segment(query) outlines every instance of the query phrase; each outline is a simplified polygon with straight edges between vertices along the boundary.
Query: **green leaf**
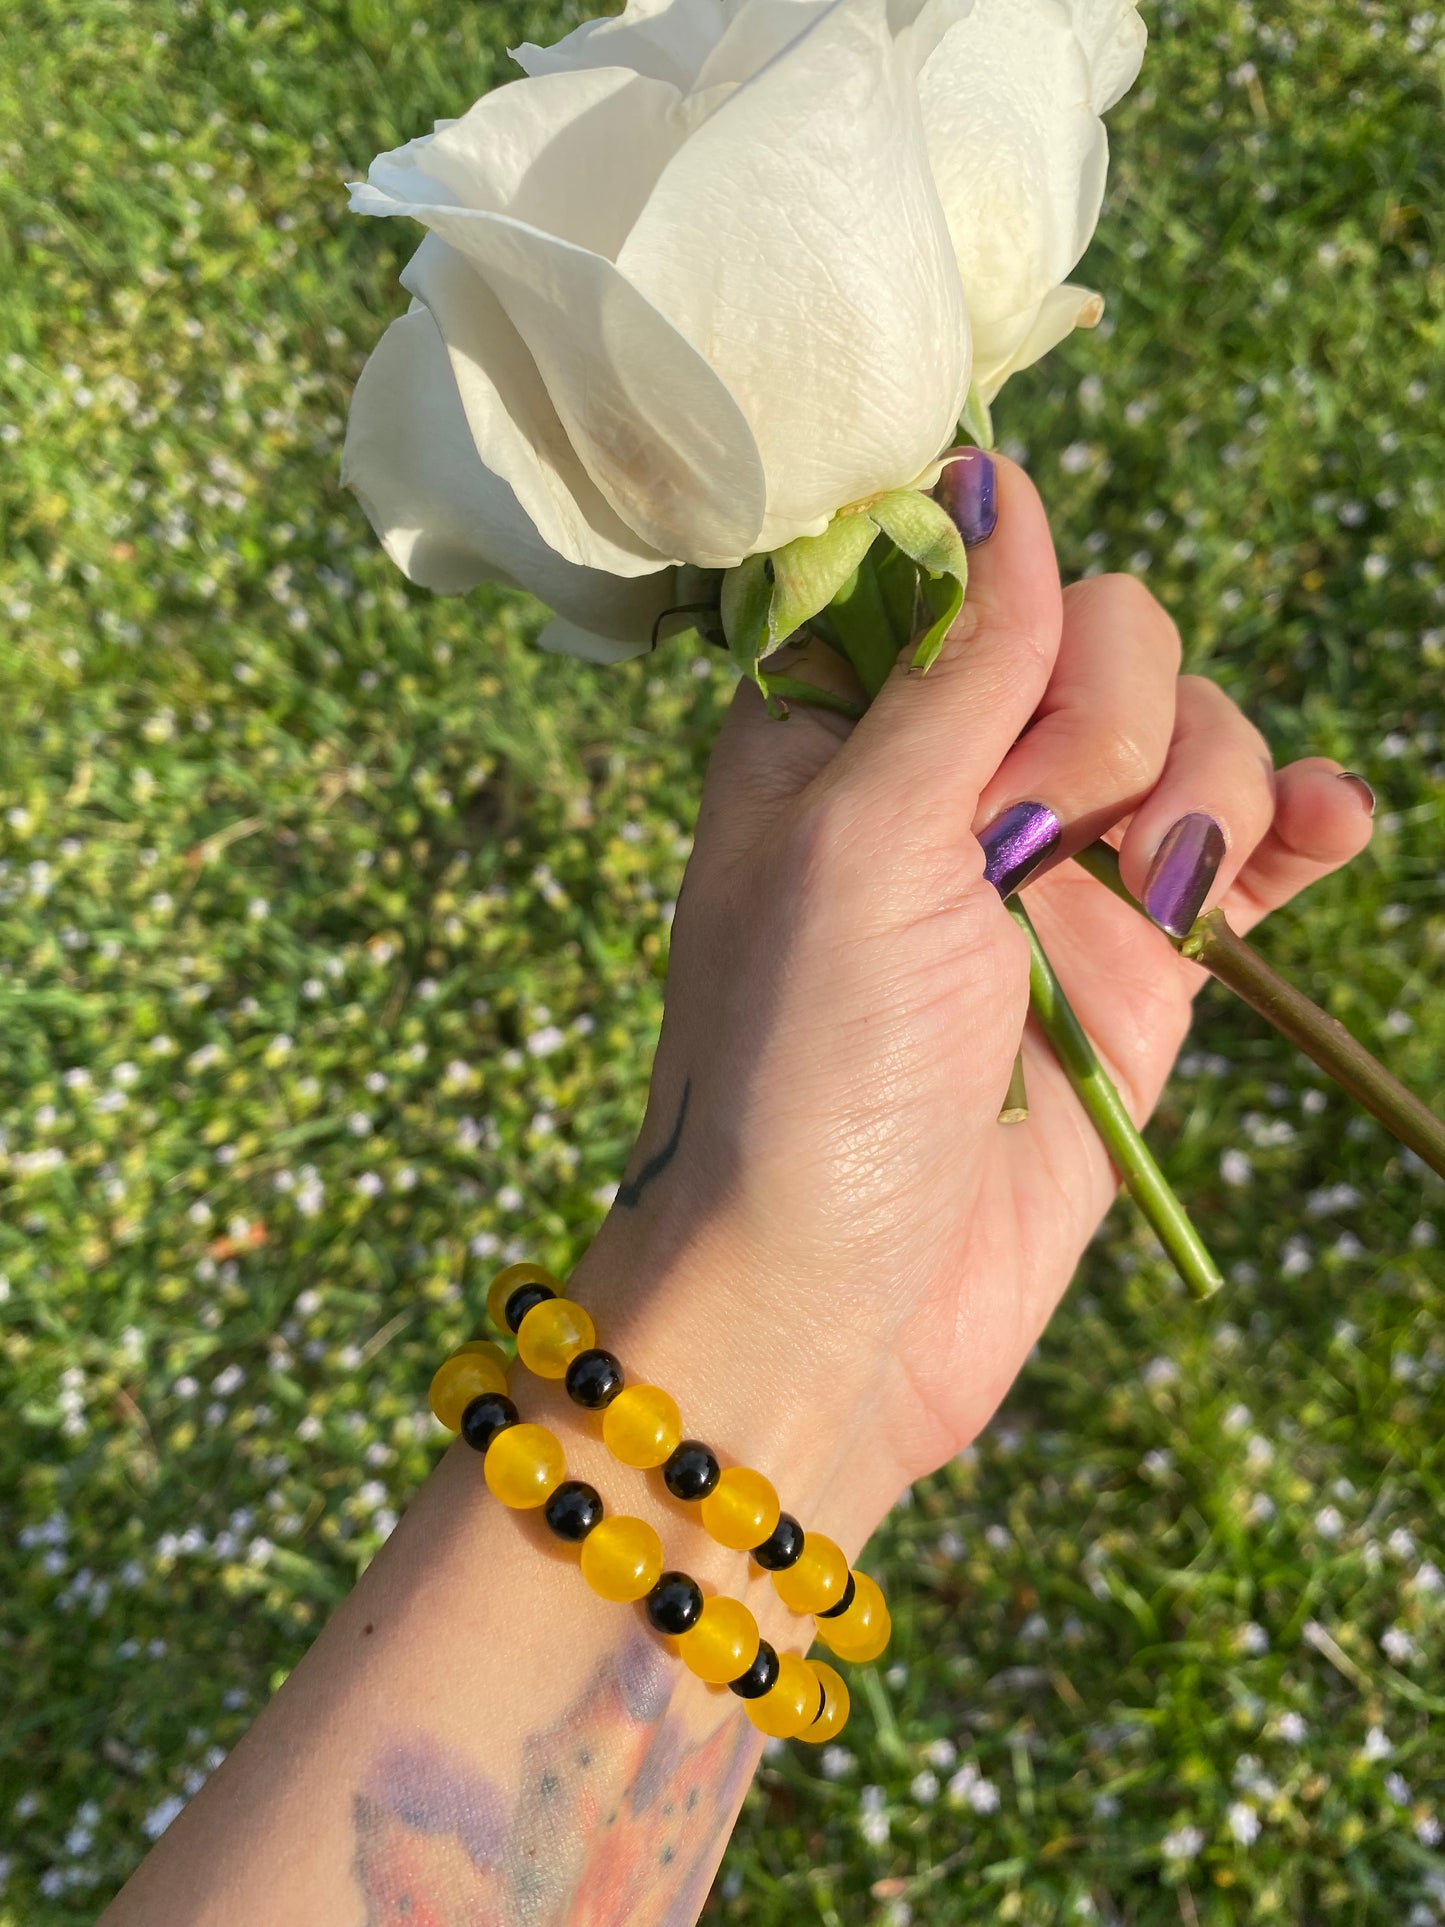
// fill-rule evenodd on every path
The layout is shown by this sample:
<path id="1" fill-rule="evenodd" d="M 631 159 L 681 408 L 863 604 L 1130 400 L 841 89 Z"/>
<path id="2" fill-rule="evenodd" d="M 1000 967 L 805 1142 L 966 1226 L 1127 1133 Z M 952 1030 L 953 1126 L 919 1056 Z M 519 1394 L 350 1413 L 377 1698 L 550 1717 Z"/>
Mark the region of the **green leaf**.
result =
<path id="1" fill-rule="evenodd" d="M 990 451 L 995 447 L 993 427 L 990 408 L 976 384 L 970 387 L 959 424 L 959 431 L 977 447 Z"/>
<path id="2" fill-rule="evenodd" d="M 861 563 L 878 536 L 878 527 L 866 513 L 856 511 L 837 516 L 821 535 L 796 539 L 773 553 L 774 592 L 769 621 L 771 636 L 769 649 L 776 647 L 831 603 Z"/>
<path id="3" fill-rule="evenodd" d="M 960 534 L 949 514 L 934 499 L 916 490 L 901 490 L 885 495 L 870 505 L 867 512 L 900 551 L 913 559 L 923 573 L 923 595 L 934 619 L 917 641 L 912 664 L 924 672 L 936 659 L 949 628 L 962 609 L 968 574 L 967 552 Z"/>
<path id="4" fill-rule="evenodd" d="M 770 557 L 761 554 L 750 557 L 724 575 L 721 592 L 721 617 L 729 651 L 743 673 L 763 686 L 758 664 L 770 645 L 769 617 L 773 595 L 773 584 Z"/>

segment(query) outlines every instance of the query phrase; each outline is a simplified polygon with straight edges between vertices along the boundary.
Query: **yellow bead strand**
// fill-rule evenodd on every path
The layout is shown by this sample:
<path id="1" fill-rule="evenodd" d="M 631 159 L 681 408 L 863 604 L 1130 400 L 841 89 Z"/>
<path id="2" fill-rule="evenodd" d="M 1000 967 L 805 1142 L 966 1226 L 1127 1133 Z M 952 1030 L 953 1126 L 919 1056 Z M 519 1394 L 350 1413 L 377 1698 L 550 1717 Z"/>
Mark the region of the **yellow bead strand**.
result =
<path id="1" fill-rule="evenodd" d="M 663 1549 L 658 1533 L 644 1520 L 623 1515 L 603 1519 L 582 1542 L 580 1562 L 583 1579 L 600 1598 L 619 1603 L 630 1603 L 645 1597 L 662 1573 Z"/>
<path id="2" fill-rule="evenodd" d="M 497 1434 L 484 1455 L 483 1472 L 488 1488 L 501 1503 L 515 1509 L 534 1509 L 543 1505 L 566 1476 L 565 1459 L 560 1442 L 547 1428 L 533 1424 L 514 1424 Z"/>
<path id="3" fill-rule="evenodd" d="M 603 1417 L 603 1438 L 610 1452 L 621 1462 L 636 1469 L 653 1469 L 663 1464 L 682 1439 L 681 1417 L 675 1401 L 661 1388 L 649 1385 L 626 1386 L 606 1408 Z"/>
<path id="4" fill-rule="evenodd" d="M 507 1330 L 505 1315 L 507 1301 L 516 1290 L 529 1283 L 544 1286 L 560 1297 L 563 1287 L 544 1267 L 524 1262 L 511 1265 L 496 1275 L 488 1289 L 487 1310 L 493 1322 L 502 1332 Z"/>
<path id="5" fill-rule="evenodd" d="M 697 1677 L 712 1684 L 725 1685 L 744 1674 L 757 1656 L 760 1640 L 757 1624 L 750 1610 L 740 1602 L 724 1595 L 705 1599 L 701 1616 L 689 1630 L 677 1637 L 677 1650 L 685 1666 Z"/>
<path id="6" fill-rule="evenodd" d="M 799 1735 L 812 1721 L 819 1707 L 819 1682 L 807 1661 L 795 1654 L 779 1654 L 779 1673 L 773 1687 L 761 1698 L 743 1701 L 744 1712 L 756 1729 L 768 1736 L 787 1739 Z"/>
<path id="7" fill-rule="evenodd" d="M 834 1654 L 853 1663 L 861 1663 L 877 1658 L 887 1647 L 891 1634 L 891 1618 L 881 1589 L 869 1575 L 855 1571 L 853 1575 L 855 1588 L 853 1600 L 845 1612 L 835 1617 L 819 1617 L 816 1622 L 818 1635 Z"/>
<path id="8" fill-rule="evenodd" d="M 582 1306 L 564 1297 L 554 1297 L 534 1306 L 523 1319 L 517 1331 L 518 1356 L 529 1370 L 542 1378 L 555 1380 L 563 1378 L 572 1359 L 581 1352 L 595 1347 L 596 1335 L 593 1320 Z"/>
<path id="9" fill-rule="evenodd" d="M 700 1518 L 705 1531 L 719 1544 L 733 1550 L 749 1550 L 767 1540 L 778 1524 L 781 1508 L 776 1490 L 763 1475 L 746 1467 L 731 1467 L 722 1471 L 712 1492 L 700 1502 Z"/>
<path id="10" fill-rule="evenodd" d="M 845 1593 L 849 1570 L 847 1560 L 839 1547 L 824 1535 L 807 1532 L 802 1553 L 794 1565 L 771 1575 L 777 1597 L 793 1612 L 799 1614 L 817 1614 L 837 1602 Z"/>
<path id="11" fill-rule="evenodd" d="M 439 1367 L 431 1382 L 429 1400 L 434 1416 L 450 1431 L 459 1431 L 465 1408 L 477 1397 L 490 1393 L 504 1395 L 507 1391 L 507 1362 L 499 1347 L 481 1340 L 465 1343 Z"/>
<path id="12" fill-rule="evenodd" d="M 850 1713 L 850 1697 L 847 1685 L 839 1673 L 825 1662 L 809 1659 L 808 1664 L 820 1685 L 823 1695 L 823 1707 L 817 1718 L 799 1734 L 799 1738 L 810 1744 L 821 1744 L 835 1739 L 845 1726 Z"/>

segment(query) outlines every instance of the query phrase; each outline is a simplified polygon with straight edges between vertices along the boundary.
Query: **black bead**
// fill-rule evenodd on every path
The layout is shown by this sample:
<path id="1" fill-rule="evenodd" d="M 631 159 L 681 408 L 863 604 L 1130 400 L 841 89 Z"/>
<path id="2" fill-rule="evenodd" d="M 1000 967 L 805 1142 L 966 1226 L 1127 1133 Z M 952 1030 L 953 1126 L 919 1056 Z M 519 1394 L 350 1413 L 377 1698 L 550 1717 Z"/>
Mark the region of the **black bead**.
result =
<path id="1" fill-rule="evenodd" d="M 819 1612 L 816 1617 L 837 1617 L 845 1613 L 852 1604 L 856 1593 L 856 1586 L 853 1573 L 850 1569 L 844 1592 L 835 1604 Z"/>
<path id="2" fill-rule="evenodd" d="M 754 1699 L 763 1697 L 776 1682 L 779 1672 L 779 1660 L 775 1649 L 766 1640 L 760 1640 L 757 1656 L 747 1671 L 729 1684 L 729 1690 L 743 1699 Z"/>
<path id="3" fill-rule="evenodd" d="M 674 1450 L 662 1468 L 663 1477 L 669 1491 L 681 1501 L 698 1501 L 709 1495 L 718 1483 L 720 1469 L 716 1457 L 706 1445 L 697 1440 L 684 1440 Z"/>
<path id="4" fill-rule="evenodd" d="M 624 1387 L 624 1376 L 618 1360 L 606 1350 L 598 1348 L 581 1352 L 570 1362 L 565 1375 L 566 1390 L 573 1401 L 586 1409 L 605 1409 Z"/>
<path id="5" fill-rule="evenodd" d="M 516 1424 L 519 1418 L 517 1407 L 509 1398 L 503 1395 L 490 1393 L 479 1396 L 468 1404 L 463 1413 L 460 1429 L 461 1435 L 473 1449 L 484 1453 L 498 1433 Z"/>
<path id="6" fill-rule="evenodd" d="M 795 1564 L 804 1549 L 804 1532 L 798 1521 L 784 1512 L 770 1537 L 751 1551 L 751 1557 L 767 1571 L 785 1570 Z"/>
<path id="7" fill-rule="evenodd" d="M 674 1636 L 684 1633 L 697 1623 L 703 1608 L 703 1596 L 695 1581 L 683 1572 L 672 1571 L 663 1573 L 646 1597 L 646 1610 L 651 1623 L 658 1632 Z"/>
<path id="8" fill-rule="evenodd" d="M 536 1283 L 529 1283 L 518 1288 L 507 1298 L 504 1314 L 506 1323 L 512 1332 L 517 1332 L 527 1313 L 537 1305 L 557 1295 L 550 1287 Z"/>
<path id="9" fill-rule="evenodd" d="M 549 1528 L 561 1539 L 579 1543 L 602 1521 L 604 1509 L 600 1496 L 593 1487 L 581 1481 L 569 1480 L 559 1484 L 545 1504 L 544 1515 Z"/>
<path id="10" fill-rule="evenodd" d="M 827 1704 L 826 1687 L 820 1676 L 819 1683 L 819 1703 L 815 1713 L 809 1722 L 809 1726 L 816 1723 L 822 1716 Z"/>

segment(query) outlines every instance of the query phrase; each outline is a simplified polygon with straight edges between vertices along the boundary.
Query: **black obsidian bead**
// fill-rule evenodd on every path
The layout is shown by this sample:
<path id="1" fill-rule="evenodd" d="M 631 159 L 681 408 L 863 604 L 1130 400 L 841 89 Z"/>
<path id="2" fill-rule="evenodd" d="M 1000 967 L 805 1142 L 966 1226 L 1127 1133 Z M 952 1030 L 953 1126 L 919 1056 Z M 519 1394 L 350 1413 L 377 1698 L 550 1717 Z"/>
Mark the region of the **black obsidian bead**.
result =
<path id="1" fill-rule="evenodd" d="M 536 1283 L 529 1283 L 520 1287 L 508 1297 L 505 1308 L 505 1320 L 510 1330 L 515 1333 L 528 1313 L 538 1304 L 555 1297 L 556 1293 L 550 1287 Z"/>
<path id="2" fill-rule="evenodd" d="M 718 1483 L 720 1468 L 716 1457 L 704 1443 L 694 1440 L 683 1440 L 675 1449 L 662 1467 L 663 1479 L 672 1495 L 683 1501 L 698 1501 L 709 1495 Z"/>
<path id="3" fill-rule="evenodd" d="M 850 1569 L 844 1592 L 833 1605 L 819 1612 L 816 1617 L 820 1618 L 840 1616 L 847 1611 L 852 1604 L 856 1593 L 855 1577 Z"/>
<path id="4" fill-rule="evenodd" d="M 559 1484 L 545 1504 L 544 1515 L 549 1528 L 561 1539 L 575 1543 L 584 1539 L 603 1518 L 604 1509 L 602 1500 L 595 1488 L 583 1482 L 570 1480 Z"/>
<path id="5" fill-rule="evenodd" d="M 646 1597 L 645 1601 L 648 1618 L 657 1631 L 674 1636 L 684 1633 L 697 1623 L 703 1608 L 703 1596 L 695 1581 L 684 1572 L 670 1571 L 662 1574 Z"/>
<path id="6" fill-rule="evenodd" d="M 518 1423 L 519 1413 L 514 1403 L 506 1395 L 489 1393 L 473 1399 L 463 1411 L 460 1429 L 461 1435 L 474 1450 L 484 1453 L 498 1433 Z"/>
<path id="7" fill-rule="evenodd" d="M 768 1572 L 784 1570 L 794 1565 L 803 1552 L 804 1532 L 798 1521 L 784 1512 L 770 1537 L 752 1550 L 750 1557 Z"/>
<path id="8" fill-rule="evenodd" d="M 729 1683 L 729 1690 L 743 1699 L 759 1699 L 770 1691 L 778 1678 L 779 1662 L 776 1650 L 766 1640 L 760 1640 L 757 1656 L 746 1672 Z"/>
<path id="9" fill-rule="evenodd" d="M 625 1380 L 619 1361 L 607 1350 L 596 1348 L 580 1352 L 570 1363 L 565 1374 L 566 1389 L 573 1401 L 586 1409 L 605 1409 L 623 1388 Z"/>

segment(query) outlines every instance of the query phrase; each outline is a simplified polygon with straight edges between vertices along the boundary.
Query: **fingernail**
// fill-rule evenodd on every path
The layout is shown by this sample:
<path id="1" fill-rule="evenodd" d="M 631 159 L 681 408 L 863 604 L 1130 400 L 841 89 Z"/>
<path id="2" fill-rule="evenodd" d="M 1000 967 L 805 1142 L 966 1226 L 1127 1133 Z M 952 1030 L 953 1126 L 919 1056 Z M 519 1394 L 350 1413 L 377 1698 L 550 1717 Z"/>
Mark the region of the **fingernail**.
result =
<path id="1" fill-rule="evenodd" d="M 1221 826 L 1206 813 L 1192 813 L 1177 821 L 1163 839 L 1147 876 L 1143 899 L 1147 914 L 1170 935 L 1182 939 L 1193 926 L 1217 873 L 1227 847 Z"/>
<path id="2" fill-rule="evenodd" d="M 1354 786 L 1368 814 L 1372 819 L 1375 814 L 1377 805 L 1376 793 L 1366 779 L 1353 771 L 1340 771 L 1337 778 Z"/>
<path id="3" fill-rule="evenodd" d="M 981 450 L 971 450 L 945 468 L 935 491 L 935 497 L 947 511 L 968 546 L 976 546 L 988 541 L 997 526 L 997 471 L 992 456 Z"/>
<path id="4" fill-rule="evenodd" d="M 1006 898 L 1024 883 L 1060 841 L 1061 831 L 1059 820 L 1052 810 L 1037 802 L 1022 802 L 1009 807 L 980 834 L 979 840 L 986 857 L 984 876 Z"/>

